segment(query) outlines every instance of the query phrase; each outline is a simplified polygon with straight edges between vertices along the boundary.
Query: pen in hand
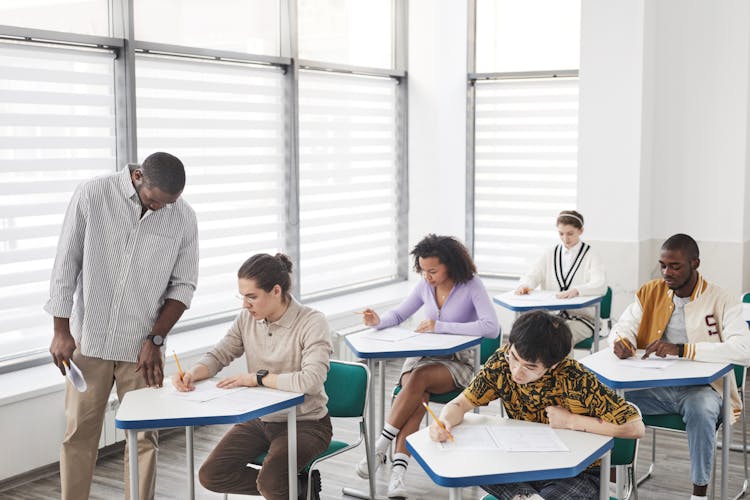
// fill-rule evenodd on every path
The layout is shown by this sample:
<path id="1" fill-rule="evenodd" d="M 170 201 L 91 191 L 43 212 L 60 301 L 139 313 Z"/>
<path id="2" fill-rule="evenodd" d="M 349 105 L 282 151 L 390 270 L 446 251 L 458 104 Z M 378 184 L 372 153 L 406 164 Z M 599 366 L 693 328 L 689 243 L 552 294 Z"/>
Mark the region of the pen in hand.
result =
<path id="1" fill-rule="evenodd" d="M 619 342 L 625 347 L 634 355 L 636 354 L 636 351 L 630 343 L 626 341 L 618 334 L 617 335 L 617 341 Z"/>
<path id="2" fill-rule="evenodd" d="M 451 441 L 451 442 L 455 442 L 455 440 L 452 434 L 448 431 L 447 430 L 445 426 L 440 420 L 437 416 L 425 402 L 422 402 L 422 404 L 435 421 L 441 428 L 447 432 L 448 432 L 448 436 Z"/>

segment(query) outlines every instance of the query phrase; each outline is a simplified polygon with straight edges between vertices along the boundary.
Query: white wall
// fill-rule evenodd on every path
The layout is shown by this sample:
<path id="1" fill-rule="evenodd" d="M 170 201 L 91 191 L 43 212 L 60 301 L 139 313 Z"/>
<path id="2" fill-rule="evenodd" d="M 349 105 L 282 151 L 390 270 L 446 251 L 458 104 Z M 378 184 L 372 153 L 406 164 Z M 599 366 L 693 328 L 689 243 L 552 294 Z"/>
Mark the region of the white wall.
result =
<path id="1" fill-rule="evenodd" d="M 587 218 L 587 239 L 601 250 L 616 293 L 614 309 L 619 314 L 640 282 L 655 277 L 658 249 L 664 238 L 683 231 L 698 239 L 702 255 L 701 271 L 710 279 L 734 293 L 750 288 L 750 260 L 748 222 L 748 132 L 750 48 L 750 4 L 740 0 L 723 2 L 674 0 L 621 2 L 614 0 L 584 0 L 582 4 L 581 94 L 579 176 L 579 205 Z"/>
<path id="2" fill-rule="evenodd" d="M 450 0 L 438 2 L 431 0 L 409 0 L 409 128 L 409 248 L 429 232 L 458 236 L 462 241 L 465 237 L 466 133 L 466 43 L 467 5 L 465 0 Z"/>

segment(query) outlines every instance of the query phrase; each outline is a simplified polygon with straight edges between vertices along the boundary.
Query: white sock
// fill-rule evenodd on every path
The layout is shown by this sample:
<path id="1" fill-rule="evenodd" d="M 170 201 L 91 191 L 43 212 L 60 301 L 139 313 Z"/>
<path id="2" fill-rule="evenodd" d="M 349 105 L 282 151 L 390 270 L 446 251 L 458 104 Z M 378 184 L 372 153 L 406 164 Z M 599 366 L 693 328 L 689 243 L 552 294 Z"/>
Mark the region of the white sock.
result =
<path id="1" fill-rule="evenodd" d="M 390 424 L 386 422 L 380 436 L 377 440 L 375 446 L 375 451 L 378 453 L 384 453 L 387 449 L 393 440 L 399 433 L 400 429 L 396 428 Z"/>
<path id="2" fill-rule="evenodd" d="M 707 496 L 701 496 L 691 495 L 691 499 L 689 500 L 703 500 L 707 499 Z"/>
<path id="3" fill-rule="evenodd" d="M 406 454 L 402 453 L 396 453 L 393 457 L 392 468 L 394 471 L 399 467 L 403 467 L 404 472 L 407 469 L 410 457 Z"/>

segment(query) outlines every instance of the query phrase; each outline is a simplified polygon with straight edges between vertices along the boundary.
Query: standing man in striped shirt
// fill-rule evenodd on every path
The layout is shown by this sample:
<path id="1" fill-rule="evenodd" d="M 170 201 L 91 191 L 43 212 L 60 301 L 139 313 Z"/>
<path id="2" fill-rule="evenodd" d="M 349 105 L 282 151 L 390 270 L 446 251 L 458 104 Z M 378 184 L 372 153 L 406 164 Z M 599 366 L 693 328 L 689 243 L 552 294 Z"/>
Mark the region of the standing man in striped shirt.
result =
<path id="1" fill-rule="evenodd" d="M 64 376 L 69 359 L 80 368 L 88 384 L 87 391 L 80 393 L 68 383 L 65 398 L 66 430 L 61 449 L 60 467 L 62 500 L 88 499 L 106 404 L 115 381 L 119 400 L 129 391 L 149 386 L 162 386 L 164 361 L 162 349 L 165 337 L 190 303 L 197 283 L 198 265 L 197 223 L 194 211 L 180 196 L 185 184 L 184 166 L 178 158 L 162 152 L 148 156 L 141 165 L 130 165 L 118 173 L 93 179 L 77 187 L 66 213 L 50 283 L 50 299 L 43 308 L 54 317 L 54 335 L 50 348 L 53 361 Z M 158 437 L 156 432 L 138 433 L 140 499 L 154 499 Z M 125 455 L 125 479 L 128 475 L 127 445 Z M 125 480 L 126 495 L 129 499 L 129 481 Z"/>

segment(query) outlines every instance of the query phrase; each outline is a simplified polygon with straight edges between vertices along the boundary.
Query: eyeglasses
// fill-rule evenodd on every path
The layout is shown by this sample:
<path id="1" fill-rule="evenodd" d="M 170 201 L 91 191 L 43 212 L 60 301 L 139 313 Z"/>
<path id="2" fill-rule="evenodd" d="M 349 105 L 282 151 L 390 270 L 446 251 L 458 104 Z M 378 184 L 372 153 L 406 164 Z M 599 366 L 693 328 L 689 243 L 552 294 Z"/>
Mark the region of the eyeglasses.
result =
<path id="1" fill-rule="evenodd" d="M 257 298 L 258 297 L 249 297 L 246 295 L 242 295 L 238 293 L 236 295 L 235 293 L 235 298 L 243 302 L 248 305 L 252 305 Z"/>
<path id="2" fill-rule="evenodd" d="M 532 369 L 525 365 L 523 361 L 518 358 L 516 354 L 512 352 L 510 348 L 504 352 L 505 360 L 511 365 L 519 366 L 521 370 L 530 375 L 537 376 L 541 376 L 548 370 L 543 366 Z"/>

